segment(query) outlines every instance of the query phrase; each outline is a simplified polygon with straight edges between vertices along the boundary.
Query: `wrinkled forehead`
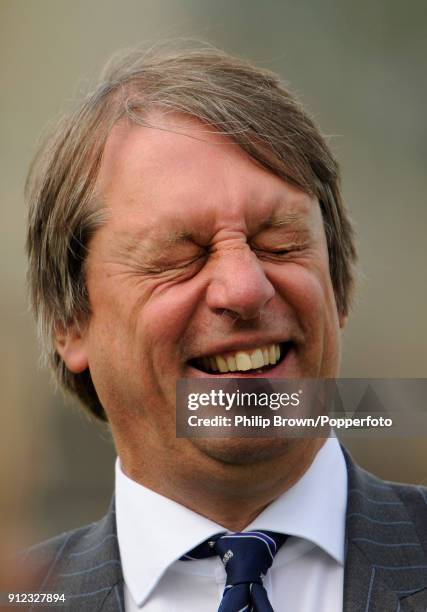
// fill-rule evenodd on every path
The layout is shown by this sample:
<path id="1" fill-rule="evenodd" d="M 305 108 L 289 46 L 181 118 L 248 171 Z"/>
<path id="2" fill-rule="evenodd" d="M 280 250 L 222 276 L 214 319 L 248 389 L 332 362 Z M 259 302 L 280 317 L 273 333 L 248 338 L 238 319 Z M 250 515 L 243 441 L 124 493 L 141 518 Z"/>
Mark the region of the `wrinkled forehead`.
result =
<path id="1" fill-rule="evenodd" d="M 123 120 L 115 125 L 106 143 L 97 186 L 118 227 L 143 222 L 146 229 L 167 230 L 168 226 L 179 227 L 184 231 L 191 231 L 194 225 L 210 233 L 222 224 L 238 225 L 250 235 L 265 225 L 306 219 L 318 223 L 321 216 L 317 200 L 260 165 L 227 136 L 219 133 L 212 127 L 194 119 L 175 114 L 165 115 L 156 114 L 148 115 L 146 125 L 139 125 Z"/>

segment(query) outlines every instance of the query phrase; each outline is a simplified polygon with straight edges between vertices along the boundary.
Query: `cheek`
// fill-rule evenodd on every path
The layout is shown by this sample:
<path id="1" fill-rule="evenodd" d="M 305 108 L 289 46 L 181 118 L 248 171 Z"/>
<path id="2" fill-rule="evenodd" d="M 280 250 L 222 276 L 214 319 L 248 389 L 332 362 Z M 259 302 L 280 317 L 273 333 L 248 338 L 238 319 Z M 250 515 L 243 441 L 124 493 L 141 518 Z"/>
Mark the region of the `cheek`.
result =
<path id="1" fill-rule="evenodd" d="M 196 312 L 203 300 L 203 287 L 194 279 L 187 282 L 168 286 L 153 292 L 150 297 L 136 315 L 138 335 L 141 339 L 145 349 L 158 356 L 160 366 L 164 358 L 175 357 L 180 357 L 184 347 L 183 340 L 191 323 L 194 319 Z"/>
<path id="2" fill-rule="evenodd" d="M 89 367 L 94 384 L 101 401 L 107 408 L 113 405 L 120 405 L 120 389 L 127 386 L 132 379 L 136 381 L 135 370 L 137 343 L 133 341 L 135 337 L 135 328 L 131 310 L 132 294 L 124 290 L 103 272 L 93 276 L 88 282 L 88 289 L 92 313 L 88 327 L 87 342 Z"/>
<path id="3" fill-rule="evenodd" d="M 318 334 L 319 352 L 321 356 L 321 365 L 319 373 L 319 377 L 333 378 L 337 376 L 339 371 L 341 356 L 341 346 L 340 323 L 336 303 L 335 296 L 329 274 L 329 268 L 322 274 L 316 275 L 317 282 L 313 282 L 311 295 L 313 300 L 308 303 L 312 313 L 310 320 L 311 326 L 310 331 L 313 338 Z"/>
<path id="4" fill-rule="evenodd" d="M 103 353 L 107 361 L 121 361 L 123 367 L 133 364 L 137 367 L 152 370 L 156 364 L 161 369 L 170 364 L 174 357 L 179 357 L 182 350 L 182 339 L 203 297 L 203 284 L 195 278 L 179 283 L 165 283 L 152 279 L 131 283 L 110 282 L 102 283 L 94 276 L 89 286 L 89 291 L 92 313 L 90 328 L 90 344 L 94 354 Z"/>
<path id="5" fill-rule="evenodd" d="M 321 266 L 309 268 L 295 264 L 291 264 L 279 272 L 273 281 L 278 292 L 281 296 L 292 308 L 299 321 L 300 326 L 307 332 L 318 333 L 322 330 L 322 322 L 338 322 L 334 295 L 328 271 Z"/>
<path id="6" fill-rule="evenodd" d="M 321 268 L 314 269 L 298 269 L 296 265 L 293 270 L 289 270 L 282 278 L 280 289 L 283 298 L 291 308 L 298 321 L 304 339 L 300 355 L 310 365 L 308 369 L 315 376 L 330 378 L 336 377 L 338 373 L 340 360 L 340 343 L 339 322 L 334 294 L 328 271 Z"/>

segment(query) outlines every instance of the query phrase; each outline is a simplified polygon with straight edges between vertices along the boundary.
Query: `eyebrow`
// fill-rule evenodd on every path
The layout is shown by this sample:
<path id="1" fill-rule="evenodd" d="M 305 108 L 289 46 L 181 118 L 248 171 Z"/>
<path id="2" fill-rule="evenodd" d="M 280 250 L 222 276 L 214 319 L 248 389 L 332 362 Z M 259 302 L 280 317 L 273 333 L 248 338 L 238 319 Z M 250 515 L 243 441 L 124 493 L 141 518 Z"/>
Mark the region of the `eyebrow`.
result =
<path id="1" fill-rule="evenodd" d="M 305 216 L 300 213 L 289 213 L 282 215 L 278 216 L 275 214 L 273 214 L 262 223 L 258 229 L 257 233 L 266 229 L 275 228 L 279 228 L 290 225 L 294 225 L 300 222 L 305 221 Z"/>
<path id="2" fill-rule="evenodd" d="M 121 253 L 128 254 L 132 254 L 133 253 L 142 247 L 154 246 L 155 247 L 160 243 L 162 249 L 176 246 L 178 244 L 189 241 L 193 238 L 190 233 L 186 231 L 174 231 L 167 234 L 161 235 L 155 231 L 147 230 L 140 234 L 133 235 L 126 233 L 119 236 L 116 247 Z"/>

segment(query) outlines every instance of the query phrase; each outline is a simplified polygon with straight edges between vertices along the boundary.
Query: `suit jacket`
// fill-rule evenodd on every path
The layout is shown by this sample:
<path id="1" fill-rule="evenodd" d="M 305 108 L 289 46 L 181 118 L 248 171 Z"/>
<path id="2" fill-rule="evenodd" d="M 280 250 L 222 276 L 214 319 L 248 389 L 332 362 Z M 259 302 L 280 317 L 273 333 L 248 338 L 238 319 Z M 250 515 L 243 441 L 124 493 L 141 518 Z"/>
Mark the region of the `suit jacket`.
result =
<path id="1" fill-rule="evenodd" d="M 354 464 L 350 456 L 344 451 L 348 472 L 348 496 L 346 530 L 346 550 L 344 578 L 344 612 L 427 612 L 427 489 L 418 486 L 399 484 L 382 481 Z M 29 556 L 41 564 L 39 592 L 65 593 L 66 601 L 60 608 L 65 612 L 124 612 L 123 578 L 116 532 L 114 499 L 108 512 L 100 521 L 70 532 L 65 533 L 30 549 Z"/>

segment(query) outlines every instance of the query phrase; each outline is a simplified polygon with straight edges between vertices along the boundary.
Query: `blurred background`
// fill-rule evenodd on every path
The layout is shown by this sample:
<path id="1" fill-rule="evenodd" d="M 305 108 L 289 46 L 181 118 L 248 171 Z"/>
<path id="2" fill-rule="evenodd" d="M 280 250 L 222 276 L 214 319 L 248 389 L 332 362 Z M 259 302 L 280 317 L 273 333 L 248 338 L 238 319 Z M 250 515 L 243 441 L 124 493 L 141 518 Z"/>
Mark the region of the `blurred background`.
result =
<path id="1" fill-rule="evenodd" d="M 26 299 L 24 242 L 26 213 L 23 197 L 24 178 L 44 127 L 91 85 L 107 58 L 118 49 L 144 42 L 177 37 L 196 37 L 278 72 L 291 86 L 328 136 L 342 166 L 345 195 L 358 229 L 361 271 L 356 304 L 345 333 L 343 377 L 427 377 L 427 311 L 426 100 L 427 8 L 423 0 L 359 0 L 279 0 L 72 0 L 0 0 L 0 149 L 2 218 L 0 248 L 2 315 L 0 321 L 2 344 L 0 368 L 2 380 L 0 449 L 1 512 L 8 514 L 7 531 L 15 526 L 23 543 L 29 543 L 98 518 L 105 511 L 113 488 L 114 452 L 107 429 L 90 423 L 75 403 L 64 400 L 51 383 L 49 373 L 39 367 L 39 351 Z M 386 478 L 427 484 L 427 438 L 379 439 L 372 438 L 345 440 L 360 464 Z"/>

